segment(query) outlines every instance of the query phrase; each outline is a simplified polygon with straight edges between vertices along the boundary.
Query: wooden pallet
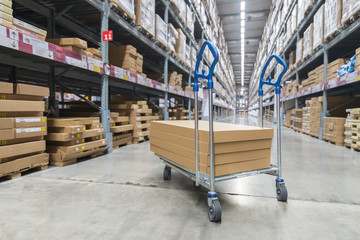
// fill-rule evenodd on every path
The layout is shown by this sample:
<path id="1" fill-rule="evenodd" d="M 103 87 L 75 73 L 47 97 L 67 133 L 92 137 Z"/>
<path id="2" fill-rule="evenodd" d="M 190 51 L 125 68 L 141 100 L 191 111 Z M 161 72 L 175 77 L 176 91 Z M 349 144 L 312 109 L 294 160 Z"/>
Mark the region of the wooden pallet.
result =
<path id="1" fill-rule="evenodd" d="M 360 148 L 351 146 L 346 144 L 344 146 L 349 149 L 353 150 L 354 151 L 360 152 Z"/>
<path id="2" fill-rule="evenodd" d="M 135 16 L 132 16 L 127 10 L 123 9 L 121 5 L 118 4 L 114 1 L 110 0 L 109 2 L 110 6 L 110 9 L 112 9 L 118 14 L 126 20 L 131 23 L 135 26 Z"/>
<path id="3" fill-rule="evenodd" d="M 2 176 L 0 176 L 0 182 L 7 181 L 7 180 L 11 180 L 19 178 L 22 176 L 38 171 L 42 171 L 48 169 L 48 164 L 43 164 L 35 166 L 29 168 L 18 170 L 20 171 L 10 173 Z"/>
<path id="4" fill-rule="evenodd" d="M 339 34 L 341 29 L 337 29 L 336 31 L 325 38 L 324 37 L 324 42 L 329 42 L 330 41 Z"/>
<path id="5" fill-rule="evenodd" d="M 150 39 L 155 40 L 155 36 L 144 28 L 141 26 L 139 25 L 137 26 L 139 31 L 144 34 L 144 35 Z"/>
<path id="6" fill-rule="evenodd" d="M 62 167 L 74 164 L 88 160 L 98 157 L 103 156 L 105 153 L 106 148 L 107 150 L 107 146 L 104 150 L 99 152 L 93 153 L 87 156 L 85 156 L 78 158 L 73 159 L 61 162 L 56 162 L 50 161 L 50 165 L 55 166 Z"/>
<path id="7" fill-rule="evenodd" d="M 133 144 L 137 144 L 142 143 L 149 140 L 149 136 L 142 136 L 144 137 L 134 138 L 133 139 Z"/>
<path id="8" fill-rule="evenodd" d="M 343 23 L 343 28 L 344 28 L 356 21 L 360 16 L 360 10 L 356 12 L 352 15 L 346 20 Z"/>
<path id="9" fill-rule="evenodd" d="M 329 140 L 325 139 L 327 140 L 324 139 L 324 141 L 335 145 L 338 146 L 344 146 L 344 145 L 343 141 L 342 143 L 337 143 L 333 141 Z"/>
<path id="10" fill-rule="evenodd" d="M 155 39 L 155 43 L 162 48 L 167 51 L 169 51 L 167 46 L 162 43 L 159 41 Z"/>

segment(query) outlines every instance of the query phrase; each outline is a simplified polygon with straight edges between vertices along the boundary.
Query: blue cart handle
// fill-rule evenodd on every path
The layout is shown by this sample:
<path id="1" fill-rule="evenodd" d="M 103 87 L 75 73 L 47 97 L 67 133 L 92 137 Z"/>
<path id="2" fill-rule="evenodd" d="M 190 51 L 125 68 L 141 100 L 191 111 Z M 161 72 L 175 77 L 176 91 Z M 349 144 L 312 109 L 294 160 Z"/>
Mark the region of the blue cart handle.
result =
<path id="1" fill-rule="evenodd" d="M 213 89 L 213 81 L 212 79 L 215 66 L 217 64 L 219 56 L 218 50 L 216 48 L 211 42 L 207 41 L 205 41 L 202 45 L 202 46 L 197 57 L 197 59 L 194 76 L 194 84 L 193 88 L 194 92 L 198 92 L 199 91 L 198 78 L 208 79 L 207 85 L 208 89 Z M 207 45 L 214 56 L 214 59 L 209 70 L 209 71 L 208 75 L 205 75 L 205 69 L 204 71 L 203 69 L 201 74 L 198 72 L 199 68 L 199 64 L 202 58 L 203 53 L 206 46 Z"/>
<path id="2" fill-rule="evenodd" d="M 288 68 L 287 64 L 286 63 L 282 58 L 277 55 L 271 55 L 267 61 L 262 71 L 260 79 L 259 90 L 259 96 L 263 96 L 263 85 L 270 85 L 275 86 L 275 92 L 276 94 L 280 94 L 281 92 L 280 83 L 281 85 L 281 80 L 283 76 L 286 72 Z M 269 64 L 274 57 L 284 68 L 280 75 L 279 76 L 276 82 L 272 82 L 272 80 L 270 77 L 266 80 L 264 80 L 264 78 L 265 72 Z"/>

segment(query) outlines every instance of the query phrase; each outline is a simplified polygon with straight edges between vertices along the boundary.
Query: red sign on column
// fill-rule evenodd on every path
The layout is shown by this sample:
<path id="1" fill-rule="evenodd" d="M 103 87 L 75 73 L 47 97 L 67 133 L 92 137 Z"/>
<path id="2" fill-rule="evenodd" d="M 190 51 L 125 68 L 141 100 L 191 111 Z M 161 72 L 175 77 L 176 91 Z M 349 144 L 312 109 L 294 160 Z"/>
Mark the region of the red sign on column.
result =
<path id="1" fill-rule="evenodd" d="M 102 40 L 105 41 L 112 41 L 113 39 L 113 31 L 111 30 L 107 31 L 104 31 L 102 34 Z"/>

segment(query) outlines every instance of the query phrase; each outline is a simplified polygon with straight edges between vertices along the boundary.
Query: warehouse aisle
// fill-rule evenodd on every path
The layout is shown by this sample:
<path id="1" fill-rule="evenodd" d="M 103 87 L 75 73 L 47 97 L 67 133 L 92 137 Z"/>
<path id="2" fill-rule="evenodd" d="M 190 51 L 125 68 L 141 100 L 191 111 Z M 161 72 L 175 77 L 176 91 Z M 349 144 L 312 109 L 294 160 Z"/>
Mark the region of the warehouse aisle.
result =
<path id="1" fill-rule="evenodd" d="M 206 190 L 193 186 L 192 181 L 173 171 L 172 182 L 165 182 L 162 178 L 163 163 L 149 151 L 149 143 L 124 147 L 109 155 L 62 168 L 55 168 L 25 176 L 19 179 L 1 183 L 0 200 L 0 211 L 4 219 L 0 225 L 0 239 L 7 239 L 46 239 L 252 239 L 358 239 L 360 232 L 359 226 L 360 208 L 360 192 L 357 184 L 360 182 L 360 153 L 327 143 L 305 135 L 297 133 L 287 128 L 283 128 L 283 144 L 284 175 L 289 193 L 289 202 L 280 204 L 275 197 L 275 183 L 273 177 L 262 175 L 220 183 L 217 187 L 223 209 L 223 220 L 220 224 L 209 223 L 207 215 Z M 223 121 L 256 125 L 256 119 L 240 117 L 230 117 Z"/>

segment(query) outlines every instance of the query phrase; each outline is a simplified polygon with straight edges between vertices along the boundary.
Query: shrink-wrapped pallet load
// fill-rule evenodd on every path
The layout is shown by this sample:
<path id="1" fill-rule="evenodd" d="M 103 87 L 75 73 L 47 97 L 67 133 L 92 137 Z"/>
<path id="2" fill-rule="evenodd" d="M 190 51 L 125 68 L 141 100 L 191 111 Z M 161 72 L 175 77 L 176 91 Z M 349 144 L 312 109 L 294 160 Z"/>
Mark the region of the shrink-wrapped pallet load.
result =
<path id="1" fill-rule="evenodd" d="M 324 20 L 325 18 L 324 25 L 324 39 L 327 39 L 337 32 L 341 27 L 342 7 L 342 1 L 340 0 L 327 0 L 325 1 L 324 10 L 325 15 Z"/>
<path id="2" fill-rule="evenodd" d="M 324 5 L 322 5 L 319 9 L 314 16 L 313 25 L 313 48 L 315 49 L 323 44 L 324 40 Z"/>
<path id="3" fill-rule="evenodd" d="M 139 26 L 146 32 L 151 36 L 154 37 L 155 35 L 155 0 L 135 0 L 135 5 L 136 21 L 136 25 Z"/>
<path id="4" fill-rule="evenodd" d="M 303 46 L 303 58 L 305 58 L 310 55 L 313 51 L 313 24 L 310 24 L 308 28 L 304 31 Z"/>

